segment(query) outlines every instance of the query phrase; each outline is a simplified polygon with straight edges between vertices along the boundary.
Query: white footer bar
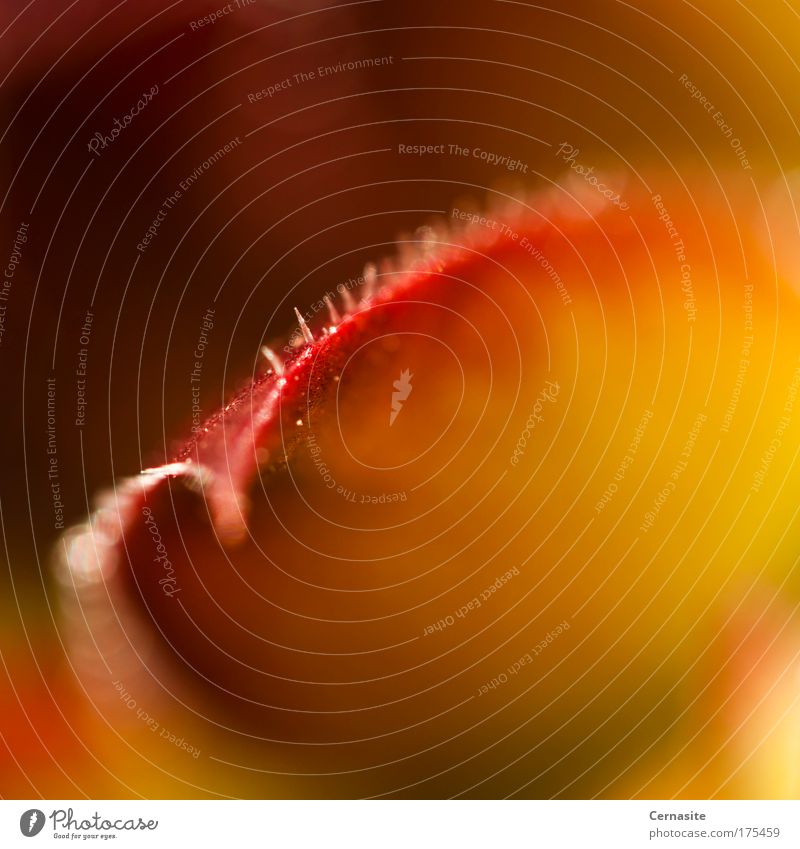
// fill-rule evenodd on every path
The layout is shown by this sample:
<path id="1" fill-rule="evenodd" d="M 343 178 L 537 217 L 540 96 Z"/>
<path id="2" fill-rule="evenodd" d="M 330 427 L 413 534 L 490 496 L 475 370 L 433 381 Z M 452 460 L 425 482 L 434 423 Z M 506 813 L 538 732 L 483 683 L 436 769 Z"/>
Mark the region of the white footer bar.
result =
<path id="1" fill-rule="evenodd" d="M 658 801 L 88 801 L 22 801 L 0 801 L 0 847 L 78 844 L 172 848 L 216 846 L 232 849 L 243 847 L 309 847 L 329 849 L 427 849 L 523 847 L 609 847 L 615 849 L 650 847 L 761 847 L 765 849 L 800 848 L 800 802 L 750 801 L 680 802 Z"/>

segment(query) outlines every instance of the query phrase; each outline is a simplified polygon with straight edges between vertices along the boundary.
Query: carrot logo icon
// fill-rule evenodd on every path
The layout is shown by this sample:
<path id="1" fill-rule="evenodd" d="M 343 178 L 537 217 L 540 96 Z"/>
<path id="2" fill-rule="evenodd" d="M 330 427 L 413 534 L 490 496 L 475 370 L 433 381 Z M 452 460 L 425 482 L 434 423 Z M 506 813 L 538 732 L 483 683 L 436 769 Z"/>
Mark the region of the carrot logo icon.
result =
<path id="1" fill-rule="evenodd" d="M 20 818 L 20 829 L 23 835 L 30 837 L 37 835 L 43 829 L 45 822 L 45 815 L 40 809 L 31 809 L 24 812 Z"/>
<path id="2" fill-rule="evenodd" d="M 411 379 L 413 376 L 408 368 L 401 372 L 399 379 L 393 382 L 393 386 L 395 390 L 392 394 L 391 410 L 389 418 L 389 426 L 393 425 L 395 420 L 402 408 L 403 404 L 408 398 L 412 390 Z"/>

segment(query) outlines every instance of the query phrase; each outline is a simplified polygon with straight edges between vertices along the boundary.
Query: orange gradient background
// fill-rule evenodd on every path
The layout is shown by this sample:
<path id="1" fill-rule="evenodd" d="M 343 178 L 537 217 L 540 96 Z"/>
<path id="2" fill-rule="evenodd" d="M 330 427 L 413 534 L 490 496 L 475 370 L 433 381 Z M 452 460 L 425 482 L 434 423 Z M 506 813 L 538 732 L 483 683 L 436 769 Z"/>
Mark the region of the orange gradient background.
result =
<path id="1" fill-rule="evenodd" d="M 800 19 L 787 4 L 523 3 L 294 5 L 257 0 L 200 27 L 208 4 L 9 4 L 1 12 L 3 267 L 21 223 L 28 225 L 11 278 L 0 349 L 5 407 L 1 496 L 3 550 L 0 794 L 7 797 L 732 797 L 796 797 L 799 787 L 797 509 L 798 385 L 797 53 Z M 141 581 L 75 596 L 62 568 L 71 543 L 53 506 L 53 456 L 66 527 L 83 522 L 102 490 L 172 458 L 193 425 L 193 402 L 208 416 L 265 367 L 261 345 L 282 346 L 300 308 L 317 334 L 325 318 L 311 309 L 323 294 L 391 255 L 401 275 L 423 273 L 412 304 L 376 320 L 310 416 L 286 467 L 264 466 L 252 489 L 248 539 L 234 546 L 217 537 L 199 494 L 173 482 L 152 503 L 183 587 L 184 620 L 157 586 L 136 525 L 122 566 Z M 159 93 L 97 157 L 86 146 L 155 85 Z M 204 161 L 237 138 L 168 208 L 144 251 L 143 238 L 168 199 Z M 520 237 L 487 242 L 487 224 L 467 226 L 453 209 L 506 223 Z M 414 389 L 389 429 L 392 383 L 407 368 Z M 204 317 L 214 309 L 198 384 L 190 381 Z M 525 425 L 547 380 L 560 386 L 533 429 Z M 86 423 L 76 425 L 78 363 L 86 356 Z M 466 244 L 469 260 L 437 265 L 442 243 Z M 407 495 L 385 504 L 342 497 L 345 493 Z M 320 68 L 369 58 L 381 64 L 320 74 Z M 54 441 L 48 435 L 48 378 L 55 382 Z M 588 174 L 617 191 L 622 205 L 605 201 Z M 476 150 L 519 161 L 513 170 L 490 164 Z M 314 459 L 321 456 L 338 488 L 329 488 Z M 419 225 L 432 227 L 434 245 L 420 246 Z M 405 145 L 430 145 L 443 152 L 405 154 Z"/>

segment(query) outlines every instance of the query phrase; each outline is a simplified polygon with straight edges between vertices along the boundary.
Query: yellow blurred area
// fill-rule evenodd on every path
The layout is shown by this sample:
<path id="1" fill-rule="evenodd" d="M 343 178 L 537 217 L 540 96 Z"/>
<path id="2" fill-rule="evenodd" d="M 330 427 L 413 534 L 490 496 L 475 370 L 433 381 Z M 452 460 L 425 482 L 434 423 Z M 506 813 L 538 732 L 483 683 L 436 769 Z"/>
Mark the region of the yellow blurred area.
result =
<path id="1" fill-rule="evenodd" d="M 2 228 L 0 298 L 0 377 L 5 408 L 0 499 L 4 565 L 0 603 L 0 795 L 7 797 L 499 797 L 796 798 L 800 788 L 798 512 L 800 266 L 798 153 L 800 10 L 790 2 L 616 3 L 310 3 L 298 9 L 264 0 L 198 28 L 214 5 L 147 2 L 132 5 L 11 3 L 0 12 Z M 285 467 L 264 461 L 250 496 L 249 537 L 237 547 L 218 539 L 199 493 L 173 480 L 151 502 L 183 589 L 180 606 L 163 594 L 140 517 L 121 530 L 119 567 L 106 584 L 69 586 L 95 554 L 90 534 L 65 588 L 66 527 L 84 521 L 102 490 L 172 459 L 193 426 L 267 368 L 261 346 L 282 347 L 300 309 L 317 338 L 329 320 L 320 295 L 396 253 L 399 272 L 417 281 L 404 296 L 376 307 L 319 404 L 285 411 L 294 448 Z M 155 85 L 159 93 L 97 156 L 88 146 Z M 419 272 L 453 240 L 467 252 L 420 282 Z M 76 425 L 77 364 L 88 363 L 86 421 Z M 55 379 L 55 412 L 46 408 L 49 379 Z"/>

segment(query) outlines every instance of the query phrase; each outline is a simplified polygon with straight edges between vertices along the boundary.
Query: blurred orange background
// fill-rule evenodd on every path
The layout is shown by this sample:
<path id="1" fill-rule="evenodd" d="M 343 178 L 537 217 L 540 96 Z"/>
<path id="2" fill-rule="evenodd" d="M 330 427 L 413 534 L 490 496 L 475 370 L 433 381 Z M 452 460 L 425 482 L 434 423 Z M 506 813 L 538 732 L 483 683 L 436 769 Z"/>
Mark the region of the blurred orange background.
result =
<path id="1" fill-rule="evenodd" d="M 2 263 L 6 270 L 0 368 L 5 404 L 0 478 L 3 568 L 0 628 L 0 796 L 49 797 L 418 796 L 797 796 L 799 652 L 795 464 L 799 432 L 795 417 L 781 434 L 782 445 L 758 494 L 743 502 L 787 400 L 797 363 L 797 221 L 800 14 L 790 3 L 520 2 L 6 2 L 0 12 Z M 294 306 L 305 311 L 320 295 L 395 251 L 396 240 L 423 224 L 452 221 L 451 209 L 497 210 L 503 197 L 547 197 L 556 183 L 591 206 L 592 194 L 567 152 L 613 184 L 634 208 L 608 241 L 569 208 L 555 216 L 576 240 L 571 254 L 551 232 L 561 277 L 577 296 L 598 289 L 598 299 L 575 306 L 583 360 L 572 364 L 572 323 L 554 294 L 545 310 L 564 373 L 580 365 L 575 410 L 565 423 L 558 452 L 576 450 L 588 421 L 594 429 L 562 487 L 540 517 L 543 538 L 589 479 L 581 520 L 570 514 L 540 560 L 549 567 L 570 555 L 542 589 L 495 628 L 475 616 L 467 628 L 488 626 L 495 649 L 544 607 L 548 622 L 507 647 L 468 678 L 476 690 L 586 601 L 592 620 L 603 624 L 563 675 L 544 685 L 543 704 L 560 696 L 620 635 L 626 635 L 597 669 L 536 728 L 519 729 L 533 710 L 524 700 L 474 734 L 424 753 L 411 765 L 367 767 L 373 752 L 320 755 L 319 747 L 256 741 L 201 695 L 189 708 L 175 700 L 131 696 L 166 731 L 166 744 L 135 711 L 120 708 L 119 688 L 104 703 L 86 699 L 75 658 L 64 641 L 64 617 L 51 563 L 61 554 L 61 530 L 84 519 L 99 491 L 143 468 L 167 462 L 193 425 L 193 403 L 208 416 L 263 367 L 259 348 L 295 327 Z M 616 534 L 603 510 L 582 545 L 572 548 L 646 411 L 653 411 L 642 466 L 634 466 L 625 503 L 636 500 Z M 710 422 L 683 481 L 653 529 L 619 573 L 634 531 L 667 479 L 701 410 Z M 530 398 L 546 377 L 524 303 L 479 269 L 482 287 L 495 290 L 530 358 L 522 371 Z M 530 555 L 530 536 L 470 584 L 411 618 L 418 633 Z M 691 254 L 698 321 L 689 329 L 673 241 L 652 197 L 660 194 Z M 735 418 L 722 430 L 739 370 L 748 280 L 754 285 L 756 343 Z M 420 444 L 446 395 L 433 388 L 416 415 L 410 406 L 401 454 Z M 293 491 L 285 477 L 274 482 L 277 503 L 303 527 L 308 540 L 324 532 L 292 501 Z M 498 597 L 501 611 L 528 597 L 540 576 L 526 573 Z M 281 539 L 273 544 L 306 580 L 325 572 Z M 205 316 L 213 309 L 198 396 L 189 381 Z M 412 750 L 426 750 L 448 729 L 449 718 L 410 732 Z M 391 597 L 391 606 L 453 587 L 457 574 Z M 578 712 L 613 673 L 624 667 L 620 688 L 584 714 Z M 538 504 L 534 493 L 506 517 L 506 534 L 523 525 Z M 373 439 L 360 414 L 351 416 L 351 438 L 368 457 Z M 454 733 L 486 717 L 485 701 L 474 700 L 450 729 Z M 538 493 L 556 489 L 564 455 L 538 473 Z M 431 682 L 470 664 L 447 658 L 419 675 Z M 312 727 L 264 729 L 264 738 L 308 739 Z M 589 562 L 587 584 L 571 587 L 564 606 L 548 606 Z M 279 587 L 274 598 L 315 605 L 299 586 Z M 458 699 L 448 688 L 421 707 L 448 711 Z M 432 561 L 444 558 L 471 537 L 465 531 L 431 553 Z M 598 413 L 600 351 L 612 352 Z M 405 623 L 373 635 L 378 642 L 400 641 Z M 449 507 L 454 518 L 473 506 L 476 489 Z M 485 562 L 500 545 L 497 536 L 469 556 Z M 347 702 L 343 691 L 314 692 L 322 705 Z M 548 664 L 581 640 L 574 625 Z M 503 330 L 483 315 L 497 358 Z M 459 478 L 444 478 L 428 505 L 437 505 Z M 389 728 L 412 726 L 413 711 L 391 714 Z M 517 485 L 508 481 L 486 511 L 497 511 Z M 473 154 L 477 149 L 517 163 L 510 169 Z M 435 536 L 436 521 L 415 528 L 420 541 Z M 527 400 L 506 435 L 516 435 L 525 420 Z M 426 561 L 392 566 L 395 580 Z M 196 715 L 202 704 L 228 733 Z M 423 372 L 430 352 L 411 348 Z M 286 676 L 305 668 L 274 661 Z M 297 471 L 314 490 L 315 469 Z M 560 736 L 560 710 L 574 727 Z M 653 617 L 635 618 L 654 597 Z M 407 146 L 431 146 L 432 153 L 405 153 Z M 525 276 L 528 258 L 509 260 Z M 382 514 L 404 518 L 403 504 Z M 661 395 L 650 395 L 659 368 Z"/>

